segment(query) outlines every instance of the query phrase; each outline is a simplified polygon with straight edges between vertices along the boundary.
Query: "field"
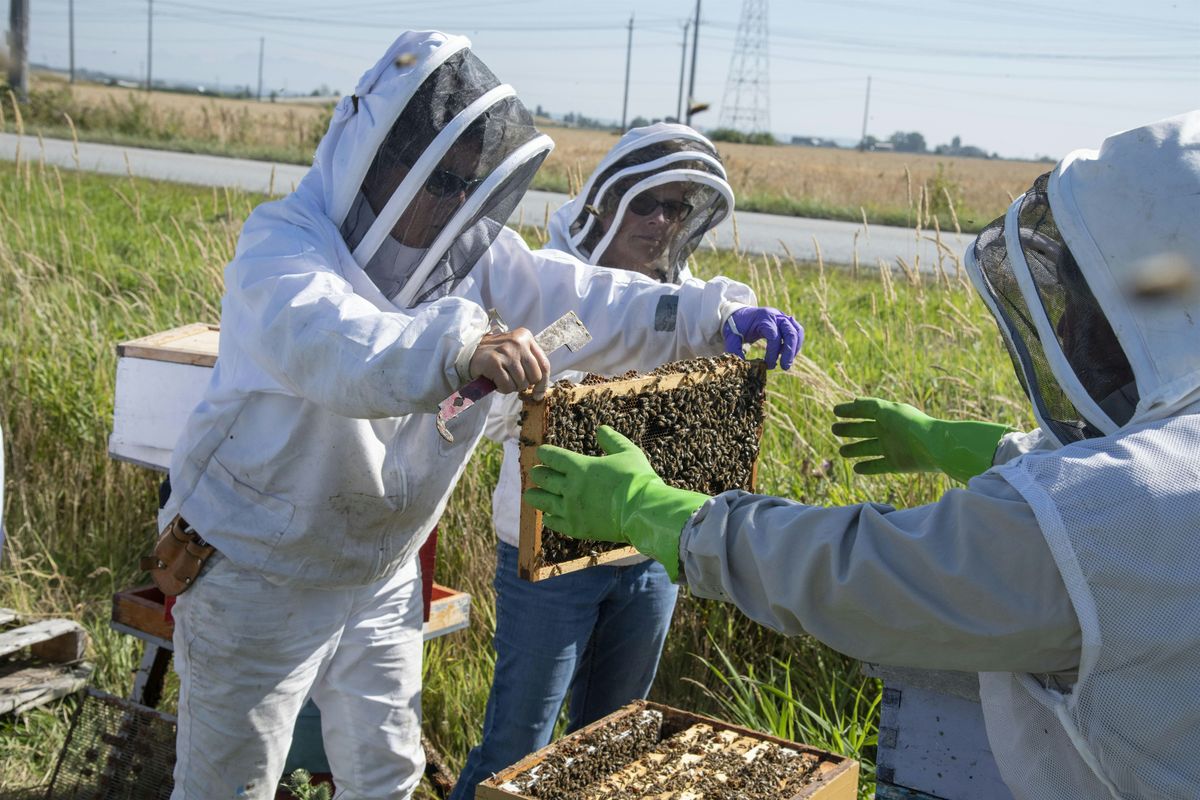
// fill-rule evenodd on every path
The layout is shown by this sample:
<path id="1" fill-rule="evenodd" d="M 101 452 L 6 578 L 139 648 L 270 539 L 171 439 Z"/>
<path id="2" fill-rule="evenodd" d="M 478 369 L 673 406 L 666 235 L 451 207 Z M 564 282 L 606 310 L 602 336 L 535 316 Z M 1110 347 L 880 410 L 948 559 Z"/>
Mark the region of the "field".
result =
<path id="1" fill-rule="evenodd" d="M 0 605 L 37 617 L 66 615 L 89 629 L 99 688 L 127 695 L 138 654 L 132 642 L 106 626 L 111 593 L 143 579 L 134 565 L 153 539 L 157 474 L 107 458 L 106 441 L 111 421 L 116 343 L 192 321 L 218 321 L 222 268 L 231 254 L 241 222 L 260 198 L 237 193 L 58 171 L 30 161 L 0 167 L 0 408 L 6 453 L 5 522 L 9 536 L 0 570 Z M 760 490 L 815 504 L 853 503 L 869 499 L 907 506 L 933 500 L 949 485 L 945 478 L 929 476 L 859 477 L 836 454 L 837 441 L 828 433 L 833 403 L 864 393 L 910 401 L 932 413 L 1028 425 L 1026 406 L 992 322 L 974 292 L 956 280 L 885 272 L 858 279 L 816 266 L 706 252 L 694 266 L 700 275 L 728 274 L 753 284 L 761 300 L 791 310 L 807 327 L 805 354 L 789 374 L 773 374 L 768 385 L 768 423 L 760 474 Z M 865 759 L 864 797 L 869 796 L 880 687 L 860 675 L 856 664 L 808 639 L 786 639 L 750 623 L 728 606 L 684 597 L 679 604 L 652 698 Z M 459 485 L 443 523 L 438 580 L 474 595 L 471 629 L 436 641 L 427 648 L 424 702 L 427 732 L 457 768 L 480 730 L 492 664 L 494 536 L 487 517 L 500 451 L 485 446 Z M 0 788 L 45 782 L 64 735 L 72 701 L 0 722 Z"/>
<path id="2" fill-rule="evenodd" d="M 719 143 L 740 210 L 901 225 L 913 224 L 915 208 L 925 206 L 938 217 L 942 227 L 976 230 L 1003 213 L 1013 197 L 1026 189 L 1049 166 L 1039 163 L 801 147 Z M 24 123 L 31 132 L 141 146 L 147 146 L 307 164 L 328 123 L 329 103 L 292 101 L 273 103 L 155 92 L 82 84 L 70 87 L 57 77 L 43 75 L 35 82 L 31 106 L 23 110 Z M 535 188 L 573 192 L 618 139 L 614 132 L 543 126 L 557 146 L 535 180 Z M 16 125 L 9 107 L 7 122 L 10 130 Z"/>

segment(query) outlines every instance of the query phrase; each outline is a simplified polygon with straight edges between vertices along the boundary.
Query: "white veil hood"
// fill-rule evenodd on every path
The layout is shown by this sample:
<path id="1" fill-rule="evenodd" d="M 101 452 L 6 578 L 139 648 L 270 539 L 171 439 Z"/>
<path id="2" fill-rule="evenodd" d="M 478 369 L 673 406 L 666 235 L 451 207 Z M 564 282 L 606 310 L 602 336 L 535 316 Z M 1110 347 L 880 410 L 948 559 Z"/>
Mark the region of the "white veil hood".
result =
<path id="1" fill-rule="evenodd" d="M 549 246 L 568 252 L 586 263 L 597 264 L 618 228 L 629 201 L 641 191 L 668 183 L 683 182 L 695 187 L 700 201 L 668 249 L 672 273 L 677 276 L 706 233 L 718 225 L 733 211 L 735 202 L 725 169 L 711 141 L 689 126 L 676 123 L 657 123 L 629 130 L 604 157 L 576 196 L 554 212 L 549 223 Z M 614 205 L 616 215 L 610 229 L 601 236 L 595 212 L 607 204 Z M 617 191 L 624 182 L 632 184 L 623 192 Z"/>
<path id="2" fill-rule="evenodd" d="M 420 242 L 400 241 L 416 254 L 400 280 L 393 301 L 401 308 L 446 295 L 460 282 L 498 234 L 554 143 L 538 131 L 512 87 L 501 83 L 471 51 L 469 39 L 433 31 L 409 32 L 398 37 L 377 64 L 361 76 L 353 95 L 343 98 L 334 110 L 329 130 L 318 146 L 314 167 L 320 172 L 322 211 L 341 229 L 358 265 L 365 269 L 389 236 L 396 237 L 402 221 L 421 231 Z M 371 200 L 368 230 L 349 230 L 348 214 L 366 198 Z M 432 225 L 427 216 L 414 223 L 412 211 L 421 204 L 443 202 L 443 216 Z M 436 193 L 440 200 L 432 200 L 424 193 Z"/>

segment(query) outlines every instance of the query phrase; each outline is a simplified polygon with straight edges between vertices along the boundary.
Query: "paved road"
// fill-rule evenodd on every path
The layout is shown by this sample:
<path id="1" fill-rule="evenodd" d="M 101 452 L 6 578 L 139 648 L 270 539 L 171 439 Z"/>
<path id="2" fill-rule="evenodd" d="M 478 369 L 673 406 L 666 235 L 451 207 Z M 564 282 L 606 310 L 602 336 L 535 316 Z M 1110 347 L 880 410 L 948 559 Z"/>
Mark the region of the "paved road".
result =
<path id="1" fill-rule="evenodd" d="M 11 161 L 19 154 L 22 159 L 44 159 L 47 164 L 111 174 L 132 174 L 142 177 L 200 185 L 231 186 L 249 191 L 281 193 L 292 190 L 308 169 L 295 165 L 80 142 L 77 151 L 71 141 L 0 134 L 0 156 Z M 947 271 L 955 269 L 949 252 L 959 257 L 972 237 L 950 233 L 941 237 L 945 248 L 938 248 L 928 235 L 919 240 L 912 229 L 746 212 L 736 213 L 737 243 L 742 250 L 786 256 L 789 250 L 799 260 L 815 260 L 817 245 L 826 263 L 848 265 L 857 261 L 865 268 L 874 268 L 881 259 L 894 266 L 898 257 L 911 266 L 919 252 L 921 269 L 935 269 L 940 251 Z M 529 191 L 514 218 L 540 226 L 547 214 L 567 200 L 566 195 L 540 191 Z M 734 244 L 734 220 L 727 220 L 710 237 L 707 245 L 729 250 Z"/>

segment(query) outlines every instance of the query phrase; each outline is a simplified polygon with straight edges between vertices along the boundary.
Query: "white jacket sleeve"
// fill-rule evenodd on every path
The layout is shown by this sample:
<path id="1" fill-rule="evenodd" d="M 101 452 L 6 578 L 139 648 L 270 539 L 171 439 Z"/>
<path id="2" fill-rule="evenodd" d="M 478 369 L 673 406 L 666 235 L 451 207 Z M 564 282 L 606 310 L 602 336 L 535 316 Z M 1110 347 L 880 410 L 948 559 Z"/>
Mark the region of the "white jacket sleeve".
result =
<path id="1" fill-rule="evenodd" d="M 484 307 L 495 307 L 510 328 L 525 327 L 536 333 L 572 309 L 578 314 L 594 339 L 575 353 L 562 348 L 550 356 L 553 372 L 576 369 L 612 375 L 633 369 L 648 370 L 672 360 L 723 353 L 722 324 L 735 309 L 756 303 L 750 288 L 724 277 L 705 282 L 693 279 L 675 287 L 627 271 L 587 265 L 562 252 L 550 250 L 531 251 L 514 231 L 506 229 L 476 267 L 474 279 L 467 295 Z"/>
<path id="2" fill-rule="evenodd" d="M 457 388 L 461 382 L 454 364 L 465 347 L 473 347 L 486 325 L 486 314 L 478 305 L 460 297 L 448 297 L 420 307 L 415 314 L 382 309 L 356 291 L 338 268 L 340 253 L 334 228 L 324 231 L 312 220 L 283 201 L 259 206 L 245 225 L 235 257 L 225 271 L 226 291 L 222 305 L 222 337 L 236 337 L 235 354 L 244 353 L 287 392 L 305 398 L 336 414 L 356 418 L 381 418 L 436 410 L 437 403 Z"/>
<path id="3" fill-rule="evenodd" d="M 975 671 L 1055 672 L 1075 668 L 1081 649 L 1080 627 L 1059 572 L 1029 505 L 1001 476 L 987 473 L 971 480 L 968 490 L 952 489 L 937 503 L 906 510 L 875 504 L 824 508 L 739 492 L 721 494 L 703 506 L 683 532 L 679 557 L 690 588 L 698 596 L 731 601 L 755 621 L 792 636 L 806 631 L 836 649 L 860 659 L 898 666 Z"/>

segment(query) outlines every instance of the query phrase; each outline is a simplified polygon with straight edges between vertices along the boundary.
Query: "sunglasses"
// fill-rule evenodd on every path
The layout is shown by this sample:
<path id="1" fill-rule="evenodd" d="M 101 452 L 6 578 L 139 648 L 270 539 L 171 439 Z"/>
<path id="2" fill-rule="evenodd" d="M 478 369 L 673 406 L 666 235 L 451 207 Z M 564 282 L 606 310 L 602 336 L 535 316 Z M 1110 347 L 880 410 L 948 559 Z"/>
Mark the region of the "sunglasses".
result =
<path id="1" fill-rule="evenodd" d="M 446 198 L 462 193 L 467 195 L 483 182 L 485 178 L 465 178 L 447 170 L 438 169 L 431 174 L 424 185 L 424 189 L 430 194 L 439 198 Z"/>
<path id="2" fill-rule="evenodd" d="M 632 198 L 626 208 L 639 216 L 648 216 L 654 213 L 658 208 L 662 208 L 664 219 L 669 222 L 679 222 L 685 220 L 693 210 L 693 206 L 684 202 L 672 200 L 660 200 L 647 192 L 643 192 Z"/>

